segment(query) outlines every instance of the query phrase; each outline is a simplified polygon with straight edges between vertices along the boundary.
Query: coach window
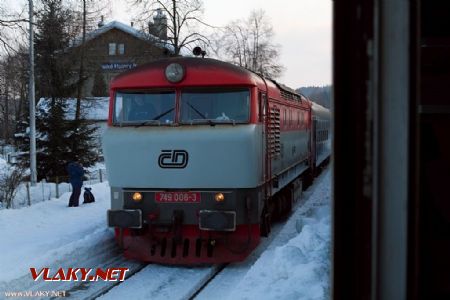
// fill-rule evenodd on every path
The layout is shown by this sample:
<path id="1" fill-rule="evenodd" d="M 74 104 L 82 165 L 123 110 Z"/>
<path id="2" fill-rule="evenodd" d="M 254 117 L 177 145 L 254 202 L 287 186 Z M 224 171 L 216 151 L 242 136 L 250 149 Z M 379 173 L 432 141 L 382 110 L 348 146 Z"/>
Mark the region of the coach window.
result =
<path id="1" fill-rule="evenodd" d="M 116 55 L 116 43 L 109 43 L 109 55 Z"/>

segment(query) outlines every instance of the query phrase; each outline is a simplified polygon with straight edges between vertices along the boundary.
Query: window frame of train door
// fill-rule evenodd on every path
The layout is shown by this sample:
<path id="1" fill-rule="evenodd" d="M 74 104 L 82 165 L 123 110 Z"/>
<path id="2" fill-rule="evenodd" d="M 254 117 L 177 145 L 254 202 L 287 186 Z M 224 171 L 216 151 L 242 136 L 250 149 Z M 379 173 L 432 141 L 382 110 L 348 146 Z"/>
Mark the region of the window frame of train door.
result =
<path id="1" fill-rule="evenodd" d="M 267 99 L 267 93 L 261 90 L 258 90 L 258 98 L 259 110 L 259 114 L 258 121 L 262 123 L 264 123 L 267 111 L 267 104 L 268 106 Z"/>
<path id="2" fill-rule="evenodd" d="M 271 194 L 271 161 L 270 155 L 268 149 L 269 142 L 268 129 L 268 122 L 270 115 L 269 98 L 266 91 L 258 90 L 258 94 L 259 116 L 258 120 L 262 125 L 262 140 L 264 152 L 262 156 L 263 169 L 264 195 L 264 204 L 267 208 L 269 198 Z"/>
<path id="3" fill-rule="evenodd" d="M 262 124 L 262 129 L 263 127 L 262 134 L 263 134 L 262 141 L 264 143 L 262 148 L 265 149 L 265 153 L 262 156 L 263 164 L 264 168 L 264 172 L 263 179 L 265 183 L 267 179 L 268 181 L 268 176 L 270 175 L 270 171 L 268 174 L 266 167 L 267 161 L 266 155 L 268 155 L 267 150 L 268 137 L 267 133 L 268 129 L 267 122 L 267 118 L 271 116 L 267 116 L 268 106 L 268 101 L 267 92 L 266 92 L 262 90 L 258 90 L 258 101 L 259 111 L 258 122 Z"/>

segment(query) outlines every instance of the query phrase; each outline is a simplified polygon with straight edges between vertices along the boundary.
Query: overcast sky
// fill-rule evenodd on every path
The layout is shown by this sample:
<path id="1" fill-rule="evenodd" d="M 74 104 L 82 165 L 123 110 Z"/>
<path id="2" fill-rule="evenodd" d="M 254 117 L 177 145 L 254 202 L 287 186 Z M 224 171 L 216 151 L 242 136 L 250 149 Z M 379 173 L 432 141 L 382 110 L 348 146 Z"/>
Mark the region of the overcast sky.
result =
<path id="1" fill-rule="evenodd" d="M 204 19 L 206 23 L 217 26 L 224 26 L 232 20 L 247 18 L 253 9 L 263 9 L 272 23 L 275 35 L 274 42 L 282 46 L 280 59 L 285 68 L 283 75 L 276 80 L 293 88 L 312 85 L 323 85 L 331 83 L 331 76 L 332 0 L 275 0 L 271 1 L 263 0 L 203 0 L 204 6 Z M 127 5 L 128 0 L 111 0 L 112 6 L 112 15 L 108 21 L 117 20 L 129 24 L 134 13 Z M 27 0 L 0 0 L 1 7 L 26 7 Z"/>
<path id="2" fill-rule="evenodd" d="M 332 0 L 276 0 L 272 1 L 256 0 L 203 0 L 204 6 L 204 20 L 209 24 L 217 26 L 224 26 L 232 20 L 246 18 L 253 9 L 263 9 L 269 17 L 275 31 L 275 43 L 282 45 L 280 61 L 285 67 L 284 75 L 277 80 L 295 89 L 302 86 L 331 84 L 331 76 Z M 113 0 L 112 18 L 129 24 L 132 12 L 127 11 L 126 0 Z"/>

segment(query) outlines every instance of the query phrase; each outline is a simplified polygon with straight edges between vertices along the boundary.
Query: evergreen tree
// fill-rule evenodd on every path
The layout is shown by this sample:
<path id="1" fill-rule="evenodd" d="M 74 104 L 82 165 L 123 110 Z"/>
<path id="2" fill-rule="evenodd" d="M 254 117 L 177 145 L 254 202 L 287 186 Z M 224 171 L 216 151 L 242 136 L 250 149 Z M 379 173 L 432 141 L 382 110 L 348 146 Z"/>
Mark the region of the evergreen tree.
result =
<path id="1" fill-rule="evenodd" d="M 67 125 L 65 121 L 65 115 L 66 105 L 64 100 L 58 99 L 49 107 L 46 107 L 46 105 L 42 105 L 37 117 L 37 130 L 39 133 L 37 141 L 37 156 L 38 168 L 37 172 L 40 179 L 45 178 L 49 181 L 54 181 L 56 176 L 63 176 L 67 174 L 66 167 L 67 163 L 71 160 L 70 153 L 70 146 L 66 135 L 67 129 Z"/>
<path id="2" fill-rule="evenodd" d="M 107 86 L 104 78 L 100 70 L 97 70 L 94 77 L 94 81 L 91 93 L 93 97 L 101 97 L 106 96 L 108 95 Z"/>
<path id="3" fill-rule="evenodd" d="M 52 106 L 49 98 L 48 106 L 42 105 L 38 114 L 37 125 L 38 136 L 37 143 L 38 154 L 37 155 L 39 179 L 45 178 L 48 181 L 55 182 L 57 175 L 61 181 L 67 174 L 66 165 L 72 161 L 77 161 L 84 167 L 91 167 L 98 159 L 98 154 L 96 150 L 94 133 L 97 128 L 83 117 L 77 120 L 68 120 L 69 116 L 74 116 L 74 111 L 70 109 L 65 99 L 57 99 Z"/>
<path id="4" fill-rule="evenodd" d="M 62 0 L 42 0 L 43 8 L 38 12 L 37 25 L 37 30 L 35 40 L 36 62 L 36 88 L 38 98 L 43 97 L 51 97 L 53 100 L 58 97 L 67 97 L 70 93 L 74 91 L 74 84 L 70 85 L 71 77 L 71 65 L 72 61 L 65 51 L 69 45 L 70 36 L 68 30 L 72 16 L 71 12 L 62 6 Z"/>
<path id="5" fill-rule="evenodd" d="M 94 139 L 95 139 L 94 134 L 97 129 L 97 127 L 81 116 L 80 119 L 67 122 L 68 127 L 67 130 L 70 150 L 68 154 L 68 158 L 72 161 L 76 161 L 85 167 L 93 166 L 98 159 L 98 154 L 95 148 L 96 147 Z"/>
<path id="6" fill-rule="evenodd" d="M 93 134 L 95 130 L 85 119 L 69 120 L 69 116 L 73 115 L 68 109 L 67 97 L 75 91 L 76 84 L 71 57 L 66 50 L 69 45 L 69 31 L 71 16 L 71 12 L 63 8 L 61 0 L 42 0 L 43 8 L 38 14 L 36 41 L 36 62 L 37 94 L 47 99 L 41 106 L 37 121 L 37 129 L 38 133 L 37 140 L 37 165 L 39 179 L 45 178 L 50 181 L 54 181 L 56 176 L 62 177 L 67 175 L 66 167 L 69 162 L 75 160 L 87 167 L 95 163 L 97 159 L 96 151 L 92 146 Z"/>

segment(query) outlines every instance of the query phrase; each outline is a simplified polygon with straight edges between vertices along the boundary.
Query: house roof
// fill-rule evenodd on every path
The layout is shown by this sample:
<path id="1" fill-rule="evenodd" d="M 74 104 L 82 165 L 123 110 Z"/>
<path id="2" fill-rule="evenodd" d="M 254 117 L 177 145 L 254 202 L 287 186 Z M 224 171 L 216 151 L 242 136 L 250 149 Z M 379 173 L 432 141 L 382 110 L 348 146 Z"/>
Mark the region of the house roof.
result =
<path id="1" fill-rule="evenodd" d="M 90 32 L 86 33 L 85 42 L 89 41 L 113 29 L 116 29 L 122 31 L 139 39 L 152 44 L 158 47 L 166 49 L 172 53 L 174 53 L 174 47 L 169 43 L 149 33 L 144 32 L 121 22 L 117 21 L 112 21 L 107 23 L 99 28 Z M 78 36 L 73 42 L 71 46 L 74 47 L 78 47 L 82 42 L 82 36 Z"/>
<path id="2" fill-rule="evenodd" d="M 81 113 L 84 118 L 90 121 L 105 121 L 108 119 L 109 105 L 109 97 L 89 97 L 81 99 Z M 65 98 L 66 108 L 66 113 L 65 118 L 68 120 L 75 120 L 76 98 Z M 47 112 L 50 107 L 51 99 L 49 98 L 40 98 L 37 104 L 37 114 L 39 114 L 41 109 Z"/>

